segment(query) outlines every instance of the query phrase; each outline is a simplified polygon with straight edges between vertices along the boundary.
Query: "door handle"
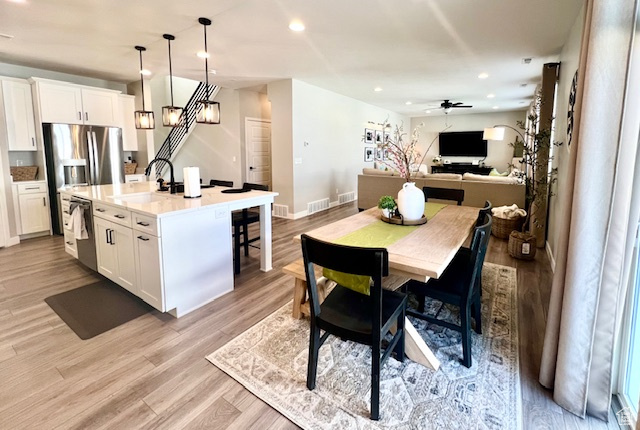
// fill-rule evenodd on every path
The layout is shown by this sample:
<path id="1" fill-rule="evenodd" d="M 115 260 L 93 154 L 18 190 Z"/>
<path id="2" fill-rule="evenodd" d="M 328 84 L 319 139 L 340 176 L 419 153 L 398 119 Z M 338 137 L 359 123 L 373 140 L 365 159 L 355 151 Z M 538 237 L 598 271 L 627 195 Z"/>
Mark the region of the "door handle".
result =
<path id="1" fill-rule="evenodd" d="M 88 121 L 88 112 L 85 112 L 85 120 Z"/>
<path id="2" fill-rule="evenodd" d="M 115 242 L 114 242 L 112 233 L 115 231 L 111 229 L 109 229 L 109 236 L 111 245 L 115 245 Z"/>
<path id="3" fill-rule="evenodd" d="M 81 120 L 82 120 L 82 116 L 80 111 L 78 111 L 78 119 Z"/>
<path id="4" fill-rule="evenodd" d="M 100 208 L 96 208 L 96 211 L 99 212 L 105 212 L 105 209 Z"/>
<path id="5" fill-rule="evenodd" d="M 33 137 L 31 138 L 32 142 L 32 146 L 35 146 L 35 138 Z"/>
<path id="6" fill-rule="evenodd" d="M 254 170 L 254 167 L 252 166 L 251 165 L 249 169 L 251 170 Z"/>
<path id="7" fill-rule="evenodd" d="M 108 244 L 112 243 L 110 242 L 109 233 L 110 229 L 106 229 L 105 231 L 106 235 L 106 240 L 107 244 Z"/>
<path id="8" fill-rule="evenodd" d="M 136 223 L 139 225 L 144 226 L 146 227 L 150 225 L 149 223 L 140 221 Z"/>
<path id="9" fill-rule="evenodd" d="M 73 242 L 69 241 L 66 242 L 66 243 L 71 246 L 73 245 Z"/>
<path id="10" fill-rule="evenodd" d="M 149 241 L 149 238 L 146 238 L 142 236 L 138 236 L 137 238 L 144 241 Z"/>
<path id="11" fill-rule="evenodd" d="M 117 214 L 113 216 L 119 219 L 124 219 L 125 217 L 125 216 L 120 214 Z"/>
<path id="12" fill-rule="evenodd" d="M 46 207 L 46 201 L 45 197 L 41 198 L 43 199 L 43 206 Z"/>

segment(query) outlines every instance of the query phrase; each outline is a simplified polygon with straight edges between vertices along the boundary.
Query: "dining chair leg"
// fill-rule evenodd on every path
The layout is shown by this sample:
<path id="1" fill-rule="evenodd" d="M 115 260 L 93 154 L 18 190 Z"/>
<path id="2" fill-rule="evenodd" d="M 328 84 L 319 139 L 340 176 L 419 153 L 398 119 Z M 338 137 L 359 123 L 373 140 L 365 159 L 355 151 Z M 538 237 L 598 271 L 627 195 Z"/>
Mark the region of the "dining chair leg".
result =
<path id="1" fill-rule="evenodd" d="M 423 295 L 418 295 L 417 297 L 418 303 L 417 310 L 421 313 L 425 313 L 425 296 Z"/>
<path id="2" fill-rule="evenodd" d="M 380 340 L 379 340 L 372 345 L 372 361 L 371 384 L 371 420 L 379 420 L 379 414 L 380 368 L 381 367 L 380 358 L 381 349 Z"/>
<path id="3" fill-rule="evenodd" d="M 473 305 L 474 309 L 475 329 L 476 333 L 481 334 L 482 334 L 482 328 L 481 305 L 481 298 L 478 292 L 475 298 Z"/>
<path id="4" fill-rule="evenodd" d="M 244 223 L 246 224 L 243 224 L 243 233 L 242 231 L 243 237 L 244 255 L 247 256 L 249 255 L 249 250 L 248 231 L 248 224 Z"/>
<path id="5" fill-rule="evenodd" d="M 317 367 L 320 343 L 320 330 L 312 321 L 311 326 L 310 336 L 309 351 L 308 363 L 307 384 L 307 388 L 310 390 L 314 390 L 316 383 Z"/>
<path id="6" fill-rule="evenodd" d="M 460 305 L 462 336 L 463 358 L 463 365 L 468 368 L 471 367 L 471 341 L 470 306 L 467 304 L 462 304 Z"/>
<path id="7" fill-rule="evenodd" d="M 240 226 L 235 224 L 234 229 L 234 273 L 239 275 L 240 271 Z"/>
<path id="8" fill-rule="evenodd" d="M 396 357 L 397 361 L 403 362 L 405 358 L 405 320 L 406 314 L 404 308 L 397 320 L 397 330 L 401 332 L 400 338 L 394 350 Z"/>

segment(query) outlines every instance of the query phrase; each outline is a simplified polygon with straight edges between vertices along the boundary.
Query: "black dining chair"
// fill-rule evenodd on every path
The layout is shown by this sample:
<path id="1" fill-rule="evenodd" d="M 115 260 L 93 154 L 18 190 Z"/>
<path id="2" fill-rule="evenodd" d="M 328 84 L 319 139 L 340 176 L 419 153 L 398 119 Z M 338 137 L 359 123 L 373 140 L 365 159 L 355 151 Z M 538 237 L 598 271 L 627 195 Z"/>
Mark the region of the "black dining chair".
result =
<path id="1" fill-rule="evenodd" d="M 244 248 L 244 255 L 248 257 L 250 244 L 260 240 L 260 235 L 249 239 L 248 230 L 249 225 L 260 221 L 260 214 L 259 207 L 252 207 L 232 212 L 232 221 L 234 241 L 234 274 L 240 274 L 240 247 Z M 253 190 L 268 191 L 268 185 L 249 183 L 243 183 L 243 189 L 248 190 Z"/>
<path id="2" fill-rule="evenodd" d="M 472 239 L 469 258 L 458 258 L 453 260 L 439 279 L 431 279 L 425 283 L 413 280 L 407 283 L 408 289 L 419 297 L 429 297 L 440 301 L 444 304 L 451 304 L 459 307 L 461 326 L 437 318 L 440 310 L 433 316 L 425 313 L 424 303 L 417 309 L 407 308 L 407 314 L 444 327 L 460 332 L 462 336 L 463 358 L 462 362 L 464 366 L 471 367 L 471 317 L 475 318 L 475 331 L 481 335 L 481 295 L 479 289 L 479 278 L 486 253 L 491 230 L 492 218 L 489 214 L 484 214 L 482 224 L 475 227 Z"/>
<path id="3" fill-rule="evenodd" d="M 214 186 L 220 186 L 229 187 L 233 187 L 233 181 L 219 180 L 211 179 L 209 183 L 209 185 Z"/>
<path id="4" fill-rule="evenodd" d="M 310 337 L 307 382 L 308 390 L 315 389 L 319 349 L 331 333 L 340 338 L 371 346 L 372 350 L 371 367 L 371 420 L 379 420 L 380 373 L 381 367 L 392 352 L 396 352 L 396 358 L 400 361 L 404 360 L 405 315 L 407 302 L 407 295 L 401 292 L 382 289 L 383 277 L 388 276 L 388 251 L 383 248 L 364 248 L 339 245 L 321 241 L 303 234 L 301 239 L 310 305 Z M 350 274 L 370 276 L 373 281 L 370 287 L 370 295 L 362 294 L 337 284 L 321 304 L 319 301 L 314 270 L 315 265 Z M 397 328 L 395 334 L 383 352 L 382 340 L 395 324 Z M 320 335 L 322 329 L 325 334 Z"/>
<path id="5" fill-rule="evenodd" d="M 423 187 L 423 192 L 425 196 L 425 203 L 431 199 L 444 200 L 452 201 L 456 201 L 458 206 L 460 206 L 464 199 L 464 190 L 460 189 L 453 189 L 433 187 L 428 187 Z"/>

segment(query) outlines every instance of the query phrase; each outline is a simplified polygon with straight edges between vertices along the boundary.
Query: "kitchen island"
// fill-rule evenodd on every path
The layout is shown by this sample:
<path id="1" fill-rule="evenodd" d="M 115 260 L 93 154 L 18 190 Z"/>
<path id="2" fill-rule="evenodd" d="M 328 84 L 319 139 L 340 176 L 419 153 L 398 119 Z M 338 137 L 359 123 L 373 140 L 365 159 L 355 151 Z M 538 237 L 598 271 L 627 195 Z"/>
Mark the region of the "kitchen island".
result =
<path id="1" fill-rule="evenodd" d="M 260 267 L 262 271 L 272 270 L 271 241 L 271 205 L 278 193 L 253 190 L 235 194 L 223 193 L 226 187 L 202 188 L 202 197 L 187 199 L 181 195 L 155 191 L 155 182 L 146 182 L 93 186 L 61 187 L 60 192 L 64 220 L 65 250 L 77 258 L 83 247 L 68 226 L 71 219 L 69 214 L 70 202 L 74 197 L 91 201 L 95 246 L 97 257 L 97 271 L 161 311 L 179 317 L 204 305 L 232 290 L 234 285 L 231 219 L 231 211 L 256 206 L 260 206 Z"/>

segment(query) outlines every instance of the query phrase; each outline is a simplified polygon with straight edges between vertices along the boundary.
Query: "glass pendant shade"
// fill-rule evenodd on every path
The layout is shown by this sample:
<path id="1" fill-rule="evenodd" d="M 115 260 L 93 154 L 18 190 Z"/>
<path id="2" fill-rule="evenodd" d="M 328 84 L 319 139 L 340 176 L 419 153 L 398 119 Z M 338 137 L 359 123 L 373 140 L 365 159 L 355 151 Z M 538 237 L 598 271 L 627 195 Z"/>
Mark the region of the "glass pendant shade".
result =
<path id="1" fill-rule="evenodd" d="M 154 113 L 151 111 L 147 111 L 141 110 L 134 112 L 135 118 L 135 125 L 136 129 L 155 129 L 155 124 Z"/>
<path id="2" fill-rule="evenodd" d="M 176 127 L 181 125 L 183 111 L 183 107 L 167 106 L 163 106 L 162 111 L 163 125 L 165 126 Z"/>
<path id="3" fill-rule="evenodd" d="M 142 52 L 147 50 L 145 47 L 139 46 L 135 46 L 135 50 L 139 51 L 140 65 L 141 94 L 142 96 L 142 110 L 136 111 L 134 112 L 135 120 L 135 125 L 136 129 L 154 129 L 155 127 L 154 113 L 151 111 L 146 111 L 145 107 L 144 86 L 144 82 L 142 72 L 144 70 L 142 62 Z"/>
<path id="4" fill-rule="evenodd" d="M 206 28 L 211 24 L 211 20 L 204 18 L 199 18 L 198 22 L 204 26 L 204 37 L 205 81 L 206 85 L 205 90 L 205 99 L 201 100 L 197 102 L 197 111 L 196 122 L 204 124 L 220 124 L 220 103 L 209 100 L 209 90 L 208 75 L 209 71 L 208 64 L 207 33 Z"/>
<path id="5" fill-rule="evenodd" d="M 206 100 L 201 100 L 197 102 L 198 108 L 196 122 L 206 124 L 220 124 L 220 104 L 217 102 Z"/>

